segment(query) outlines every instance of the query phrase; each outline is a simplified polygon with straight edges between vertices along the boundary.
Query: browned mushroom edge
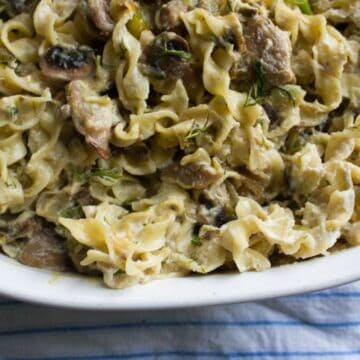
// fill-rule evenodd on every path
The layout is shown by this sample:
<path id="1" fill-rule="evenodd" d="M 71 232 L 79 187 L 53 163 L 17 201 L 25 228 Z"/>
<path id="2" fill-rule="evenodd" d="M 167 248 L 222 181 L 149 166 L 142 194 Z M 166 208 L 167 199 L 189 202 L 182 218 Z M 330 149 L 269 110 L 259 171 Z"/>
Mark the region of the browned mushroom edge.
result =
<path id="1" fill-rule="evenodd" d="M 56 233 L 53 226 L 41 218 L 33 214 L 24 213 L 12 221 L 8 221 L 5 227 L 2 225 L 0 232 L 5 234 L 11 242 L 17 242 L 18 248 L 16 259 L 21 263 L 28 266 L 59 271 L 64 271 L 70 269 L 70 262 L 67 253 L 66 244 L 65 240 Z"/>
<path id="2" fill-rule="evenodd" d="M 64 81 L 69 81 L 77 79 L 81 79 L 89 77 L 95 74 L 96 67 L 94 51 L 86 46 L 72 47 L 67 48 L 59 46 L 54 46 L 49 48 L 45 54 L 40 60 L 39 65 L 44 76 L 53 80 Z"/>
<path id="3" fill-rule="evenodd" d="M 175 80 L 184 77 L 184 75 L 188 73 L 191 68 L 190 60 L 192 55 L 191 55 L 188 43 L 185 39 L 173 32 L 163 32 L 156 37 L 144 50 L 143 54 L 140 60 L 142 70 L 147 76 L 159 79 Z"/>
<path id="4" fill-rule="evenodd" d="M 171 183 L 175 183 L 180 186 L 186 189 L 193 189 L 200 190 L 204 189 L 212 184 L 218 180 L 221 175 L 211 168 L 211 167 L 199 164 L 190 164 L 183 166 L 178 163 L 172 163 L 162 170 L 161 176 L 162 180 Z"/>

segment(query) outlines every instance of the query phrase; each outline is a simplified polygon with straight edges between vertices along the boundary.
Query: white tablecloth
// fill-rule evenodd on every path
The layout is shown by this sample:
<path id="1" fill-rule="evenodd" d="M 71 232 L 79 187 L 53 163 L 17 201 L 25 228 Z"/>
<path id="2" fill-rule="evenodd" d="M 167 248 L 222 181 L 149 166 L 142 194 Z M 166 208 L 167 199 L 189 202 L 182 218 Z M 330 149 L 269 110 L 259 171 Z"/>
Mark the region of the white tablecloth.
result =
<path id="1" fill-rule="evenodd" d="M 360 359 L 360 281 L 349 285 L 330 290 L 310 294 L 245 304 L 156 312 L 96 312 L 67 310 L 31 305 L 0 297 L 0 359 L 158 359 Z"/>

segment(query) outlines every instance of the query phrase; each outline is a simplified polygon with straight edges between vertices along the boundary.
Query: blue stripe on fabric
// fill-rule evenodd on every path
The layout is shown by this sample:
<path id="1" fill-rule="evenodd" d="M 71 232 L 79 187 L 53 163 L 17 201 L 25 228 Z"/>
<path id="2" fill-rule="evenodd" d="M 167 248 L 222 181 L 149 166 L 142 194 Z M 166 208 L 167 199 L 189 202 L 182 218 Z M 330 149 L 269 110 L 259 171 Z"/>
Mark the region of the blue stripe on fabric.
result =
<path id="1" fill-rule="evenodd" d="M 112 355 L 81 356 L 71 356 L 69 357 L 65 356 L 57 357 L 35 358 L 38 360 L 67 360 L 71 359 L 78 360 L 97 360 L 128 359 L 138 359 L 166 357 L 201 357 L 206 358 L 210 357 L 225 358 L 234 358 L 269 357 L 311 357 L 315 356 L 320 357 L 349 356 L 360 355 L 360 350 L 346 350 L 342 351 L 290 351 L 289 352 L 283 351 L 278 352 L 274 351 L 262 351 L 248 352 L 240 351 L 228 352 L 184 351 L 153 352 L 144 352 L 124 354 Z M 13 360 L 17 360 L 14 357 Z"/>
<path id="2" fill-rule="evenodd" d="M 360 298 L 360 292 L 314 292 L 316 293 L 305 294 L 295 295 L 291 297 L 293 298 Z"/>
<path id="3" fill-rule="evenodd" d="M 330 329 L 360 327 L 360 321 L 344 322 L 309 322 L 294 320 L 260 320 L 258 321 L 198 321 L 160 322 L 146 322 L 128 323 L 110 324 L 87 326 L 77 326 L 55 327 L 41 328 L 21 329 L 6 331 L 0 331 L 0 337 L 13 336 L 33 335 L 35 334 L 73 332 L 86 332 L 106 330 L 142 329 L 152 328 L 181 327 L 226 327 L 230 328 L 257 327 L 269 327 L 305 327 L 305 326 Z"/>

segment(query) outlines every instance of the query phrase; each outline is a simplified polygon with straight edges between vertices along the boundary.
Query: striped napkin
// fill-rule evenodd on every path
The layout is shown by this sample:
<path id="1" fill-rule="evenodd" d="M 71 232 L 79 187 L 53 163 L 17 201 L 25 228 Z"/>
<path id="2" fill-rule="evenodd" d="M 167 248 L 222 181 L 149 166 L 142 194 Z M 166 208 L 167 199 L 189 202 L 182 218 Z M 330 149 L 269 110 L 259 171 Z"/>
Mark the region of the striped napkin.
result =
<path id="1" fill-rule="evenodd" d="M 53 360 L 82 359 L 218 359 L 360 359 L 360 281 L 346 286 L 324 291 L 278 299 L 244 304 L 177 310 L 146 312 L 99 312 L 67 310 L 31 305 L 5 298 L 0 298 L 0 359 L 49 359 Z"/>

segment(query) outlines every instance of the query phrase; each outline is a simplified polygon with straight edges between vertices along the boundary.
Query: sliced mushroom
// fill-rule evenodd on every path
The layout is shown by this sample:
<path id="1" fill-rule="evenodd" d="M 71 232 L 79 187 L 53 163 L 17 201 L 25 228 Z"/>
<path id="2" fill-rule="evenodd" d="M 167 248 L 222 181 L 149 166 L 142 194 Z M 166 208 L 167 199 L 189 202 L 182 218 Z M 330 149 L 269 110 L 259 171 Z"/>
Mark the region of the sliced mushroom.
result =
<path id="1" fill-rule="evenodd" d="M 72 119 L 78 132 L 85 136 L 85 141 L 104 159 L 108 159 L 110 155 L 109 141 L 111 134 L 111 130 L 112 126 L 119 122 L 121 118 L 117 111 L 116 105 L 108 96 L 100 96 L 93 91 L 86 83 L 80 80 L 70 82 L 67 88 L 67 101 L 70 106 Z"/>
<path id="2" fill-rule="evenodd" d="M 154 39 L 144 50 L 144 52 L 140 60 L 143 65 L 143 70 L 148 76 L 162 79 L 175 80 L 181 78 L 191 70 L 191 65 L 189 61 L 191 55 L 187 41 L 183 38 L 175 33 L 171 32 L 163 32 Z"/>
<path id="3" fill-rule="evenodd" d="M 228 205 L 224 206 L 209 206 L 202 204 L 200 204 L 197 209 L 197 219 L 199 224 L 213 225 L 217 227 L 221 227 L 224 224 L 230 221 L 235 219 L 234 211 L 232 207 Z"/>
<path id="4" fill-rule="evenodd" d="M 63 271 L 69 268 L 69 259 L 66 250 L 65 241 L 55 233 L 54 229 L 45 221 L 33 214 L 25 212 L 17 218 L 9 222 L 6 229 L 2 229 L 11 242 L 19 242 L 19 250 L 17 253 L 16 259 L 23 264 L 32 267 L 43 268 L 60 271 Z"/>
<path id="5" fill-rule="evenodd" d="M 246 73 L 251 73 L 256 61 L 260 61 L 262 65 L 267 81 L 273 85 L 279 85 L 294 82 L 295 76 L 291 68 L 291 54 L 292 52 L 290 39 L 287 34 L 263 16 L 256 15 L 247 19 L 243 27 L 243 32 L 246 50 L 244 54 L 245 62 L 245 69 Z"/>
<path id="6" fill-rule="evenodd" d="M 110 0 L 88 0 L 88 13 L 90 18 L 94 24 L 102 33 L 107 34 L 111 33 L 114 28 L 114 23 L 110 15 Z"/>
<path id="7" fill-rule="evenodd" d="M 200 190 L 204 189 L 212 184 L 218 180 L 221 175 L 214 169 L 210 166 L 205 166 L 207 165 L 193 163 L 183 166 L 178 163 L 173 163 L 163 169 L 161 176 L 162 180 L 171 183 L 175 183 L 182 187 L 186 189 L 193 189 Z"/>
<path id="8" fill-rule="evenodd" d="M 43 75 L 53 80 L 69 81 L 73 80 L 86 78 L 92 76 L 95 72 L 96 68 L 94 52 L 90 48 L 82 46 L 78 47 L 65 48 L 60 46 L 54 46 L 49 48 L 45 55 L 40 60 L 39 64 Z"/>
<path id="9" fill-rule="evenodd" d="M 7 14 L 10 18 L 11 17 L 15 16 L 24 12 L 31 12 L 32 10 L 39 1 L 40 0 L 2 0 L 0 3 L 3 7 L 3 9 Z"/>

